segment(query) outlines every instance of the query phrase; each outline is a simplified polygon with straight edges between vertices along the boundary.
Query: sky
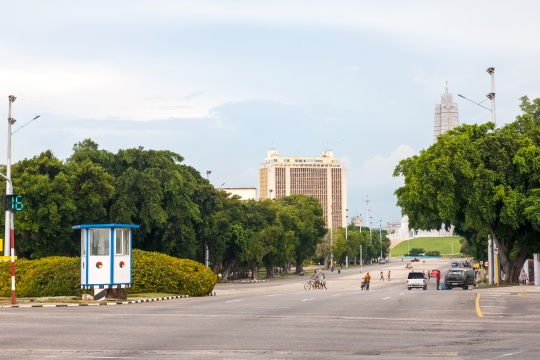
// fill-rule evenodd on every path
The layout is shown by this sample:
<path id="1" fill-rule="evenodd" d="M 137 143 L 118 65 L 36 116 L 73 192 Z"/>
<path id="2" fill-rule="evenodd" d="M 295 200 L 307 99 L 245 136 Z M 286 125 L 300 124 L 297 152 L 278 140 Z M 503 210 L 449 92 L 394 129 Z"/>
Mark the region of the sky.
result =
<path id="1" fill-rule="evenodd" d="M 482 102 L 490 91 L 490 77 L 485 70 L 495 66 L 497 125 L 513 121 L 519 112 L 520 96 L 540 97 L 540 47 L 535 45 L 540 31 L 540 1 L 473 1 L 330 1 L 87 1 L 21 1 L 3 3 L 0 15 L 0 100 L 0 116 L 8 118 L 8 94 L 17 96 L 11 115 L 17 120 L 14 131 L 37 115 L 41 117 L 13 135 L 13 161 L 32 157 L 50 148 L 62 160 L 70 156 L 74 144 L 89 137 L 109 151 L 140 146 L 146 149 L 167 149 L 183 155 L 186 163 L 204 174 L 211 169 L 210 182 L 227 187 L 258 187 L 258 169 L 270 147 L 278 150 L 280 155 L 316 156 L 328 148 L 347 165 L 349 216 L 367 213 L 365 200 L 368 195 L 374 223 L 401 220 L 394 193 L 404 180 L 391 177 L 397 162 L 432 145 L 434 110 L 447 83 L 459 108 L 460 123 L 483 123 L 491 120 L 490 112 L 462 99 L 457 94 Z M 0 163 L 6 162 L 7 125 L 0 126 Z"/>

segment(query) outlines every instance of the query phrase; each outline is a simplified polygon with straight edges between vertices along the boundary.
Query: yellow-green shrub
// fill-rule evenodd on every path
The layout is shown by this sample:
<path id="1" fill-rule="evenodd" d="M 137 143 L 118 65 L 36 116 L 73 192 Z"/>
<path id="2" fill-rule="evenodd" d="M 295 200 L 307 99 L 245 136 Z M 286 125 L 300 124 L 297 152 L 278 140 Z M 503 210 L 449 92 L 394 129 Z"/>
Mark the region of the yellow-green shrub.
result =
<path id="1" fill-rule="evenodd" d="M 140 293 L 157 292 L 197 296 L 202 296 L 211 292 L 217 281 L 216 275 L 202 264 L 191 260 L 175 258 L 167 255 L 133 249 L 133 264 L 132 270 L 133 280 L 132 287 L 128 289 L 128 293 Z M 69 296 L 79 296 L 84 292 L 80 288 L 80 258 L 58 257 L 49 257 L 35 260 L 29 260 L 21 259 L 16 261 L 16 288 L 18 297 Z M 0 297 L 11 297 L 11 285 L 10 262 L 0 263 Z"/>
<path id="2" fill-rule="evenodd" d="M 202 296 L 210 293 L 213 289 L 217 281 L 216 275 L 202 264 L 192 260 L 175 258 L 167 255 L 155 252 L 147 252 L 135 249 L 134 248 L 133 253 L 132 281 L 133 281 L 132 287 L 128 289 L 128 293 L 166 293 L 181 294 L 193 296 Z"/>

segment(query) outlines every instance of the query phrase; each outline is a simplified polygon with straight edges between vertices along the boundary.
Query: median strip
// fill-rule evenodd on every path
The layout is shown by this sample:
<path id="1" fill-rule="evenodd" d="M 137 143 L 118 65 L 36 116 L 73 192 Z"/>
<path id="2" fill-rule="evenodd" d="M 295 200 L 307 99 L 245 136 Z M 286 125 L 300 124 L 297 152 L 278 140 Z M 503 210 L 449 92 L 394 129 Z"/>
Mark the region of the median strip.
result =
<path id="1" fill-rule="evenodd" d="M 479 317 L 483 317 L 483 314 L 480 307 L 480 293 L 477 293 L 475 304 L 476 304 L 476 312 L 478 316 Z"/>

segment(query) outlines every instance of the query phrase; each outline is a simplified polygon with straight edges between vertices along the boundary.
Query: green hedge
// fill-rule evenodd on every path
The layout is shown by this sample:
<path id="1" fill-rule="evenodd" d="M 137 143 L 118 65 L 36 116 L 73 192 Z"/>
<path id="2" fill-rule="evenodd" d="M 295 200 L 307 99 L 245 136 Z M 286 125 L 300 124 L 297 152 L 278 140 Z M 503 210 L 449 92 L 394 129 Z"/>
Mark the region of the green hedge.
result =
<path id="1" fill-rule="evenodd" d="M 178 294 L 194 296 L 202 296 L 211 292 L 217 281 L 216 275 L 202 264 L 191 260 L 175 258 L 167 255 L 133 249 L 133 286 L 128 289 L 128 293 L 149 293 L 156 292 Z M 16 288 L 18 297 L 73 296 L 80 296 L 84 291 L 80 287 L 80 258 L 58 257 L 47 257 L 42 259 L 32 260 L 20 259 L 16 261 Z M 0 297 L 11 297 L 11 292 L 10 262 L 1 262 L 0 267 Z"/>

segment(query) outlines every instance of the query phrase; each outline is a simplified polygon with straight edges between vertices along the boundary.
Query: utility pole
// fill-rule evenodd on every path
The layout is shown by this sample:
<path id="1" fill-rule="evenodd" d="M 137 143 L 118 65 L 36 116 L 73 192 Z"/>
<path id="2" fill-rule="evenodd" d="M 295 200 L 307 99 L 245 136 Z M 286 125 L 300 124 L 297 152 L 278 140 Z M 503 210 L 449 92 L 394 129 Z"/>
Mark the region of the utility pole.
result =
<path id="1" fill-rule="evenodd" d="M 8 125 L 7 152 L 6 175 L 7 179 L 6 186 L 6 195 L 13 195 L 13 190 L 11 182 L 11 139 L 12 133 L 11 126 L 17 121 L 11 117 L 11 110 L 12 104 L 16 99 L 16 97 L 12 95 L 9 95 L 8 100 L 9 100 L 8 115 Z M 13 220 L 13 213 L 6 209 L 5 214 L 5 226 L 4 249 L 4 256 L 10 256 L 11 232 Z"/>
<path id="2" fill-rule="evenodd" d="M 205 259 L 205 265 L 208 269 L 209 265 L 209 249 L 206 241 L 205 243 L 205 247 L 204 251 Z M 209 180 L 209 176 L 211 173 L 212 172 L 208 170 L 206 172 L 208 182 Z"/>
<path id="3" fill-rule="evenodd" d="M 346 243 L 348 240 L 348 209 L 346 209 L 346 225 L 345 229 L 346 233 L 345 236 L 346 234 Z M 348 255 L 346 255 L 346 268 L 348 268 L 349 262 Z"/>
<path id="4" fill-rule="evenodd" d="M 380 258 L 382 261 L 382 220 L 380 220 L 380 241 L 381 245 L 380 250 L 381 251 L 380 254 Z"/>
<path id="5" fill-rule="evenodd" d="M 331 236 L 330 241 L 331 239 L 330 255 L 330 267 L 328 268 L 332 268 L 333 266 L 333 248 L 332 250 L 333 244 L 333 205 L 331 205 L 330 222 L 330 228 Z"/>
<path id="6" fill-rule="evenodd" d="M 489 285 L 493 285 L 493 258 L 492 241 L 491 236 L 488 235 L 488 261 L 489 265 L 488 270 L 488 283 Z"/>
<path id="7" fill-rule="evenodd" d="M 367 205 L 367 218 L 366 218 L 368 226 L 369 226 L 370 219 L 369 214 L 370 214 L 369 205 L 370 200 L 368 199 L 368 195 L 366 195 L 366 199 L 365 201 Z M 370 241 L 371 239 L 371 226 L 370 228 Z"/>
<path id="8" fill-rule="evenodd" d="M 486 70 L 491 77 L 491 92 L 487 96 L 491 101 L 492 107 L 491 105 L 492 121 L 496 127 L 496 121 L 495 100 L 495 85 L 494 74 L 495 68 L 491 67 Z"/>
<path id="9" fill-rule="evenodd" d="M 363 261 L 362 256 L 362 244 L 360 244 L 360 266 L 362 270 Z"/>

